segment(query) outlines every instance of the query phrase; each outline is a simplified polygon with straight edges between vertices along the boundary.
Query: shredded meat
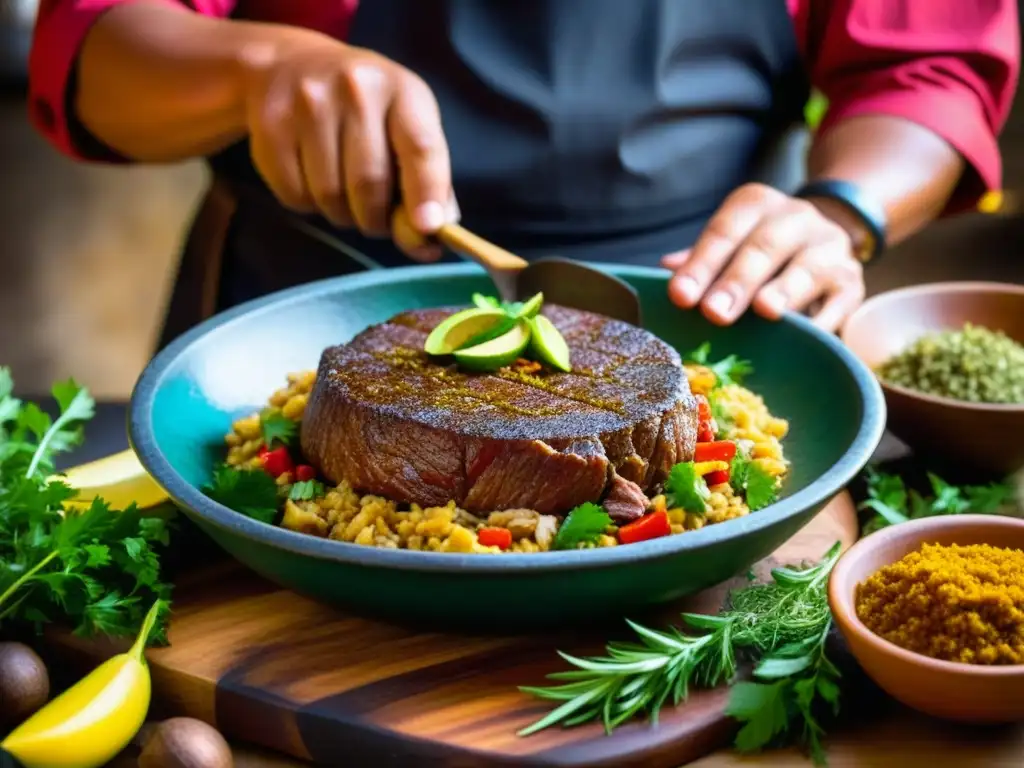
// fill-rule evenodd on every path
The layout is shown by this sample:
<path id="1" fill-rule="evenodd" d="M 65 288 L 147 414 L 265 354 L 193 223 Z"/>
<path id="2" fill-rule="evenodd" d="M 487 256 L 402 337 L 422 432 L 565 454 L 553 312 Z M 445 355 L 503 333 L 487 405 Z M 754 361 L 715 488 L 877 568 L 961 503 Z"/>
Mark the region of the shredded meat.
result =
<path id="1" fill-rule="evenodd" d="M 650 502 L 639 485 L 614 474 L 611 482 L 608 493 L 603 503 L 604 508 L 614 522 L 628 522 L 643 516 L 648 507 Z"/>

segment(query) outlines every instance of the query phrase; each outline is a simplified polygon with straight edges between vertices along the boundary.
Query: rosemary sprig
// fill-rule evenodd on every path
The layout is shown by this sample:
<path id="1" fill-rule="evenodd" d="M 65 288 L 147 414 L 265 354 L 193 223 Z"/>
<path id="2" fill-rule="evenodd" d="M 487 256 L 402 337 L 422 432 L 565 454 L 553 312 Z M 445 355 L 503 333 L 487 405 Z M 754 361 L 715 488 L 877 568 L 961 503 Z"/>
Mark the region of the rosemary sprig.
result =
<path id="1" fill-rule="evenodd" d="M 683 614 L 686 625 L 695 632 L 687 633 L 674 627 L 660 632 L 628 621 L 640 642 L 608 644 L 605 657 L 580 658 L 559 653 L 574 669 L 548 675 L 562 684 L 548 687 L 523 687 L 521 691 L 559 704 L 546 716 L 519 732 L 523 737 L 557 724 L 569 727 L 599 719 L 608 733 L 636 715 L 646 715 L 654 724 L 665 704 L 677 705 L 686 699 L 691 685 L 704 688 L 735 681 L 738 657 L 754 661 L 753 680 L 733 683 L 727 713 L 743 724 L 734 742 L 740 751 L 753 751 L 788 737 L 796 737 L 809 751 L 816 764 L 824 764 L 823 730 L 815 716 L 819 699 L 839 710 L 839 672 L 825 655 L 825 642 L 832 622 L 825 586 L 842 549 L 838 541 L 817 565 L 806 568 L 779 568 L 772 570 L 772 582 L 735 589 L 725 610 L 716 616 Z"/>

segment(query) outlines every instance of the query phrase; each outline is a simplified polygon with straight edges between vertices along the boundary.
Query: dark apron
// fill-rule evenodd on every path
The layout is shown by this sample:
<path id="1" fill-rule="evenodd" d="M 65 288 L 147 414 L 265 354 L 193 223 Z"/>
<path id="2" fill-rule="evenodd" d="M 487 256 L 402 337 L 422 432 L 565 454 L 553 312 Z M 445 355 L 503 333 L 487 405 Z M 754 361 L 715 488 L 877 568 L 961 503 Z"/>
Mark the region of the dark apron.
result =
<path id="1" fill-rule="evenodd" d="M 437 96 L 451 153 L 453 178 L 465 226 L 528 258 L 555 254 L 592 261 L 656 265 L 663 254 L 691 245 L 706 221 L 731 190 L 754 179 L 788 190 L 799 184 L 805 146 L 801 112 L 809 91 L 785 0 L 362 0 L 347 42 L 382 53 L 421 75 Z M 322 278 L 409 263 L 387 240 L 369 240 L 352 231 L 337 231 L 319 217 L 295 217 L 271 201 L 250 162 L 244 141 L 210 160 L 215 180 L 189 234 L 160 346 L 216 311 L 268 292 Z"/>

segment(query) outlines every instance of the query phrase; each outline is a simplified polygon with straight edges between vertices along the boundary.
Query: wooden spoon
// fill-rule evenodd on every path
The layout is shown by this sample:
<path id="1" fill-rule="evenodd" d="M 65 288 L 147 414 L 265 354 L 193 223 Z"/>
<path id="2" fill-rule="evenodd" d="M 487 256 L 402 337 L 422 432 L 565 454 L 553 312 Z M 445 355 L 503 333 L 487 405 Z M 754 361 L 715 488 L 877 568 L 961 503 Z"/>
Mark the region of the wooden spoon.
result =
<path id="1" fill-rule="evenodd" d="M 519 297 L 517 286 L 519 275 L 530 265 L 526 260 L 490 242 L 457 224 L 447 224 L 438 231 L 436 237 L 451 250 L 469 257 L 486 270 L 497 288 L 501 299 L 508 302 L 516 301 Z"/>
<path id="2" fill-rule="evenodd" d="M 545 301 L 594 312 L 618 319 L 640 326 L 642 321 L 639 297 L 635 290 L 622 280 L 578 261 L 554 257 L 545 258 L 530 262 L 492 243 L 457 224 L 449 224 L 441 228 L 436 235 L 437 239 L 450 249 L 469 258 L 483 267 L 489 274 L 504 301 L 524 300 L 537 293 L 544 293 Z"/>

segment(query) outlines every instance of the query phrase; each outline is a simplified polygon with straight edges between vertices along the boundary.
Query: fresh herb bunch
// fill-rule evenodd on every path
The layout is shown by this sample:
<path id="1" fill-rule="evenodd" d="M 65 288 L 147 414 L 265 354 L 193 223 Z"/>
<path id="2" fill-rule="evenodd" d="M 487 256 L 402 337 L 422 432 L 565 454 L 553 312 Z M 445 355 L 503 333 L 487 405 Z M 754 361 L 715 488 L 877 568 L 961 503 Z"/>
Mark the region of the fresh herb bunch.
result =
<path id="1" fill-rule="evenodd" d="M 131 636 L 137 633 L 152 602 L 169 597 L 170 587 L 161 580 L 158 549 L 168 543 L 168 522 L 159 517 L 143 517 L 134 506 L 119 512 L 97 499 L 86 510 L 78 512 L 67 510 L 64 505 L 76 492 L 53 474 L 55 456 L 80 444 L 83 424 L 94 415 L 94 402 L 86 390 L 71 380 L 54 385 L 52 393 L 59 407 L 59 415 L 53 419 L 34 403 L 24 403 L 13 397 L 13 382 L 9 369 L 0 368 L 0 623 L 39 625 L 51 622 L 69 622 L 77 635 Z M 160 628 L 156 637 L 164 638 Z"/>
<path id="2" fill-rule="evenodd" d="M 861 535 L 866 535 L 888 526 L 926 517 L 972 513 L 981 514 L 992 514 L 1013 506 L 1015 502 L 1015 489 L 1010 481 L 980 485 L 955 486 L 948 483 L 934 473 L 928 473 L 931 495 L 923 494 L 914 489 L 908 489 L 901 477 L 881 472 L 870 466 L 865 471 L 867 496 L 858 508 L 872 513 L 864 523 Z"/>
<path id="3" fill-rule="evenodd" d="M 686 361 L 707 367 L 715 374 L 718 386 L 737 385 L 742 384 L 745 377 L 753 373 L 753 365 L 747 360 L 742 359 L 733 353 L 716 362 L 710 362 L 711 342 L 705 342 L 685 357 Z"/>
<path id="4" fill-rule="evenodd" d="M 818 719 L 822 703 L 838 713 L 840 672 L 826 655 L 825 644 L 832 622 L 826 591 L 828 578 L 841 552 L 837 542 L 817 565 L 807 568 L 779 568 L 772 570 L 772 582 L 735 589 L 725 610 L 716 616 L 683 614 L 687 625 L 701 634 L 688 634 L 674 627 L 661 632 L 628 621 L 641 642 L 608 644 L 606 657 L 582 658 L 559 654 L 576 669 L 548 675 L 562 684 L 548 687 L 522 687 L 523 692 L 560 704 L 546 716 L 520 732 L 523 737 L 554 725 L 573 726 L 596 720 L 602 721 L 607 732 L 636 716 L 647 715 L 654 723 L 665 704 L 677 705 L 686 699 L 691 685 L 707 688 L 734 681 L 739 661 L 753 661 L 752 680 L 733 683 L 726 713 L 742 723 L 734 744 L 740 751 L 754 751 L 788 738 L 801 741 L 817 764 L 824 764 L 823 729 Z"/>

